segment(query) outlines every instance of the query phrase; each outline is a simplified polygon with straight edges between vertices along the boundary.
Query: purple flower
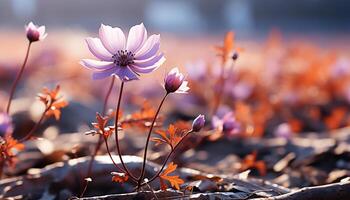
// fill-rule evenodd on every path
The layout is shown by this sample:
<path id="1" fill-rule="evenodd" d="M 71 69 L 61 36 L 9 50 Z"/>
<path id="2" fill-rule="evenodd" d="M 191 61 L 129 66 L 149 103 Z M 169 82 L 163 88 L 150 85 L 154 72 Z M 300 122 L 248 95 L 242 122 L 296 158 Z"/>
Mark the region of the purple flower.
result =
<path id="1" fill-rule="evenodd" d="M 102 79 L 114 75 L 118 76 L 123 81 L 137 80 L 139 73 L 148 73 L 157 69 L 165 60 L 163 54 L 159 53 L 160 43 L 160 35 L 152 35 L 147 39 L 147 32 L 142 22 L 141 24 L 134 26 L 130 29 L 127 40 L 121 29 L 117 27 L 113 28 L 102 24 L 99 30 L 99 38 L 87 38 L 86 42 L 90 51 L 98 60 L 86 59 L 81 60 L 80 64 L 93 71 L 93 79 Z"/>
<path id="2" fill-rule="evenodd" d="M 205 78 L 208 72 L 206 64 L 203 60 L 198 60 L 198 61 L 186 64 L 185 67 L 186 68 L 189 79 L 199 81 L 203 81 Z"/>
<path id="3" fill-rule="evenodd" d="M 164 87 L 168 93 L 174 93 L 172 92 L 179 93 L 187 93 L 187 92 L 189 89 L 188 85 L 187 87 L 188 82 L 184 80 L 185 78 L 183 74 L 179 72 L 179 69 L 175 67 L 176 68 L 171 69 L 171 70 L 166 76 L 164 81 L 165 83 Z"/>
<path id="4" fill-rule="evenodd" d="M 332 78 L 337 78 L 349 75 L 350 73 L 350 68 L 349 70 L 350 62 L 347 58 L 339 58 L 333 66 L 332 64 L 331 73 L 330 71 Z"/>
<path id="5" fill-rule="evenodd" d="M 29 41 L 32 42 L 39 41 L 45 39 L 47 35 L 47 33 L 45 33 L 45 26 L 41 26 L 39 27 L 35 25 L 31 22 L 26 26 L 26 35 Z"/>
<path id="6" fill-rule="evenodd" d="M 283 123 L 279 125 L 278 125 L 275 130 L 274 133 L 275 136 L 284 138 L 289 139 L 292 135 L 293 133 L 291 128 L 288 123 Z"/>
<path id="7" fill-rule="evenodd" d="M 235 83 L 231 90 L 232 94 L 234 98 L 240 100 L 244 100 L 246 99 L 252 94 L 253 90 L 253 86 L 247 82 L 239 82 Z"/>
<path id="8" fill-rule="evenodd" d="M 215 129 L 222 131 L 225 135 L 227 137 L 231 139 L 239 133 L 241 128 L 240 124 L 235 118 L 233 114 L 233 112 L 230 112 L 226 114 L 221 118 L 217 116 L 214 116 L 212 120 L 212 124 Z"/>
<path id="9" fill-rule="evenodd" d="M 192 129 L 194 132 L 198 132 L 203 128 L 205 123 L 205 119 L 204 115 L 200 115 L 196 118 L 195 118 L 192 124 Z"/>
<path id="10" fill-rule="evenodd" d="M 13 131 L 12 120 L 10 116 L 3 112 L 1 112 L 0 115 L 0 135 L 3 136 L 6 134 L 11 133 Z"/>

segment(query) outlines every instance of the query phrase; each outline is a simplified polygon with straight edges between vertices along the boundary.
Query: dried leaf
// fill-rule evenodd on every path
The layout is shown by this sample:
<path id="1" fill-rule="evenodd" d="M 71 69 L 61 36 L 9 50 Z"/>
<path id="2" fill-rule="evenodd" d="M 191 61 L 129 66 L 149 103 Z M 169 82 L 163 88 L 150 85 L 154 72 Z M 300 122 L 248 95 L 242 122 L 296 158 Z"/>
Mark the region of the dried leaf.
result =
<path id="1" fill-rule="evenodd" d="M 257 169 L 262 176 L 266 175 L 266 171 L 267 171 L 265 162 L 261 160 L 257 161 L 257 151 L 253 151 L 252 153 L 247 155 L 243 160 L 241 164 L 241 166 L 240 170 L 242 171 L 246 171 L 246 170 L 254 168 Z"/>
<path id="2" fill-rule="evenodd" d="M 45 88 L 42 91 L 42 92 L 37 95 L 40 101 L 44 103 L 46 107 L 46 111 L 45 116 L 48 117 L 54 116 L 56 120 L 59 120 L 61 115 L 61 109 L 67 106 L 68 104 L 69 103 L 62 98 L 64 97 L 59 96 L 60 88 L 59 84 L 58 86 L 57 84 L 56 88 L 50 91 L 49 89 Z"/>
<path id="3" fill-rule="evenodd" d="M 161 189 L 164 190 L 166 189 L 166 185 L 161 179 L 166 180 L 170 183 L 172 187 L 178 190 L 180 190 L 180 185 L 184 183 L 184 181 L 178 176 L 169 176 L 169 174 L 175 171 L 177 167 L 177 165 L 172 162 L 170 163 L 169 163 L 167 167 L 159 176 L 160 177 Z"/>
<path id="4" fill-rule="evenodd" d="M 126 182 L 129 178 L 128 175 L 124 174 L 126 173 L 115 172 L 110 173 L 112 174 L 112 180 L 113 182 L 122 183 Z"/>
<path id="5" fill-rule="evenodd" d="M 172 149 L 177 145 L 182 138 L 182 135 L 183 131 L 179 129 L 177 129 L 174 125 L 170 124 L 167 131 L 161 130 L 157 130 L 154 132 L 160 136 L 160 138 L 156 138 L 154 137 L 150 139 L 155 142 L 156 142 L 156 146 L 157 145 L 165 143 L 169 145 Z"/>

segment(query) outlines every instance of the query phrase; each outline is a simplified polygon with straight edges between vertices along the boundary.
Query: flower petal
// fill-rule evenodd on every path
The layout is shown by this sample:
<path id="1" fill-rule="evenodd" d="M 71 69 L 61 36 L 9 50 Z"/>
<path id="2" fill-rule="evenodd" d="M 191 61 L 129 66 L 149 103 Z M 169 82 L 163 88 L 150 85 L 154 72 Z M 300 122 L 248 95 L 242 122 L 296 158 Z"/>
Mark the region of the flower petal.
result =
<path id="1" fill-rule="evenodd" d="M 94 72 L 92 77 L 93 77 L 94 80 L 103 79 L 109 76 L 113 76 L 111 75 L 115 74 L 116 69 L 114 68 L 109 69 L 104 71 L 97 72 Z"/>
<path id="2" fill-rule="evenodd" d="M 187 81 L 183 81 L 183 82 L 179 88 L 175 93 L 184 94 L 182 93 L 187 93 L 187 92 L 190 88 L 188 86 L 188 82 Z"/>
<path id="3" fill-rule="evenodd" d="M 149 37 L 145 43 L 135 54 L 135 58 L 139 60 L 143 60 L 151 57 L 155 55 L 156 55 L 159 50 L 160 46 L 160 35 L 153 35 Z"/>
<path id="4" fill-rule="evenodd" d="M 142 47 L 143 43 L 146 41 L 147 37 L 147 31 L 144 26 L 142 22 L 140 25 L 136 25 L 131 28 L 128 35 L 126 47 L 126 50 L 133 52 L 137 52 L 138 49 Z"/>
<path id="5" fill-rule="evenodd" d="M 48 34 L 46 33 L 45 32 L 42 36 L 41 34 L 39 40 L 42 40 L 46 38 Z"/>
<path id="6" fill-rule="evenodd" d="M 96 38 L 90 38 L 90 37 L 86 39 L 86 42 L 90 51 L 93 55 L 99 59 L 106 61 L 112 61 L 112 54 L 108 52 L 102 43 L 100 39 Z"/>
<path id="7" fill-rule="evenodd" d="M 101 61 L 89 59 L 82 59 L 80 63 L 83 66 L 89 69 L 97 71 L 101 71 L 108 70 L 115 67 L 115 64 L 112 62 Z"/>
<path id="8" fill-rule="evenodd" d="M 126 81 L 137 80 L 139 79 L 135 73 L 128 67 L 127 66 L 125 67 L 118 67 L 115 73 L 121 80 L 122 81 Z"/>
<path id="9" fill-rule="evenodd" d="M 101 26 L 99 30 L 99 36 L 101 40 L 103 45 L 112 55 L 116 54 L 118 50 L 124 50 L 125 48 L 125 43 L 126 41 L 125 36 L 121 29 L 117 27 L 113 28 L 111 26 L 107 26 L 103 24 L 101 24 Z"/>
<path id="10" fill-rule="evenodd" d="M 38 29 L 38 31 L 40 35 L 44 35 L 45 33 L 45 26 L 40 26 Z"/>
<path id="11" fill-rule="evenodd" d="M 162 65 L 165 61 L 166 60 L 162 53 L 158 55 L 146 60 L 136 60 L 135 59 L 134 64 L 130 65 L 131 69 L 139 73 L 148 73 L 155 70 Z"/>
<path id="12" fill-rule="evenodd" d="M 27 32 L 29 29 L 33 29 L 32 30 L 36 29 L 36 27 L 33 22 L 29 22 L 27 26 L 25 28 Z"/>

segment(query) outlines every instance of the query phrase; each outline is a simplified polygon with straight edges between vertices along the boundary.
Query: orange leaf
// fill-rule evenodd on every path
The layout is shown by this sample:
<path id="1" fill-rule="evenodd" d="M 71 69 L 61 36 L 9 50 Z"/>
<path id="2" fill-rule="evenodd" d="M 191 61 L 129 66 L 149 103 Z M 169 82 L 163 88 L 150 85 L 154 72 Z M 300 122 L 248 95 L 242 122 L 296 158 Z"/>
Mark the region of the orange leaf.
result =
<path id="1" fill-rule="evenodd" d="M 128 175 L 124 174 L 126 173 L 113 172 L 110 174 L 114 175 L 112 176 L 112 180 L 113 182 L 122 183 L 126 182 L 129 178 Z"/>
<path id="2" fill-rule="evenodd" d="M 157 143 L 156 145 L 163 144 L 161 143 L 166 143 L 172 148 L 174 148 L 178 143 L 181 139 L 182 138 L 181 131 L 182 130 L 178 130 L 174 125 L 170 124 L 167 131 L 162 130 L 158 130 L 154 132 L 159 135 L 162 138 L 152 138 L 152 142 L 153 141 Z"/>
<path id="3" fill-rule="evenodd" d="M 172 162 L 170 163 L 169 163 L 166 169 L 161 173 L 159 177 L 164 180 L 166 180 L 170 183 L 172 187 L 178 190 L 180 190 L 180 185 L 184 183 L 184 181 L 178 176 L 169 176 L 169 174 L 175 171 L 177 167 L 177 165 Z M 161 182 L 161 187 L 163 190 L 165 184 L 162 185 L 162 180 Z"/>
<path id="4" fill-rule="evenodd" d="M 90 134 L 98 134 L 102 135 L 107 138 L 108 137 L 114 132 L 115 128 L 114 126 L 107 126 L 108 122 L 110 118 L 111 117 L 104 117 L 102 116 L 98 113 L 96 113 L 96 122 L 91 123 L 96 130 L 92 130 L 85 133 Z"/>
<path id="5" fill-rule="evenodd" d="M 246 155 L 241 164 L 240 172 L 241 171 L 245 171 L 245 170 L 254 168 L 257 169 L 262 176 L 266 175 L 266 165 L 264 161 L 260 160 L 257 161 L 257 151 L 254 151 L 250 154 Z"/>
<path id="6" fill-rule="evenodd" d="M 224 42 L 223 46 L 216 46 L 215 48 L 218 52 L 219 56 L 223 57 L 222 58 L 222 62 L 224 63 L 233 55 L 231 55 L 233 51 L 234 47 L 234 32 L 230 31 L 225 35 Z"/>
<path id="7" fill-rule="evenodd" d="M 47 117 L 54 116 L 56 120 L 59 120 L 61 113 L 60 109 L 66 107 L 68 104 L 68 102 L 67 102 L 61 97 L 59 95 L 60 86 L 58 85 L 57 84 L 56 88 L 50 91 L 49 89 L 45 88 L 42 89 L 42 92 L 37 95 L 40 101 L 44 103 L 46 107 L 46 111 L 45 116 Z"/>

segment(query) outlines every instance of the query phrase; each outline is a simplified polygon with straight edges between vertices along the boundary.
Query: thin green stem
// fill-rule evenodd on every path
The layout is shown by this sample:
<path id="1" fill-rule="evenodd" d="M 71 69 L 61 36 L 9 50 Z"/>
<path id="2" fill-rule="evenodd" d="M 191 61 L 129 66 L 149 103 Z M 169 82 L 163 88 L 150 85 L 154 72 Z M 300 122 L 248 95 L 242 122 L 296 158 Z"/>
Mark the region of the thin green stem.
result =
<path id="1" fill-rule="evenodd" d="M 139 189 L 141 185 L 141 183 L 144 177 L 145 172 L 145 168 L 147 156 L 147 154 L 150 138 L 155 122 L 159 114 L 161 108 L 165 100 L 169 93 L 166 93 L 161 102 L 159 106 L 153 119 L 152 123 L 150 127 L 146 141 L 146 144 L 143 159 L 143 163 L 141 173 L 138 181 L 138 185 L 137 188 Z"/>
<path id="2" fill-rule="evenodd" d="M 32 42 L 29 42 L 26 53 L 24 61 L 20 70 L 16 77 L 16 78 L 11 88 L 9 97 L 6 110 L 6 113 L 9 114 L 10 109 L 13 97 L 19 81 L 22 76 L 23 73 L 29 56 L 30 49 Z"/>

